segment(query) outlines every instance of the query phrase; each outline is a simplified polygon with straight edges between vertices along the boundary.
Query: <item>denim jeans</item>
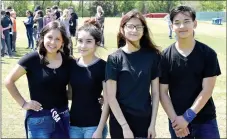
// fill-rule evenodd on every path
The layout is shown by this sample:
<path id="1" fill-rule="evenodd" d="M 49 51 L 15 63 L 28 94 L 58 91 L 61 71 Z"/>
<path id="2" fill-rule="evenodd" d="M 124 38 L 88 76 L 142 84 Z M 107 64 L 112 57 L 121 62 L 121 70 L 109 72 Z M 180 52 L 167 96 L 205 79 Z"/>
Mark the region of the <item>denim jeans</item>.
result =
<path id="1" fill-rule="evenodd" d="M 12 41 L 12 51 L 16 51 L 16 42 L 17 32 L 13 32 Z"/>
<path id="2" fill-rule="evenodd" d="M 27 29 L 27 33 L 28 43 L 28 48 L 32 48 L 33 50 L 34 46 L 33 33 L 33 29 Z"/>
<path id="3" fill-rule="evenodd" d="M 220 138 L 219 131 L 217 123 L 217 120 L 215 119 L 211 120 L 206 122 L 207 123 L 201 124 L 189 124 L 188 129 L 189 127 L 190 134 L 186 137 L 184 138 L 193 138 L 206 139 L 210 138 L 208 139 L 216 139 Z M 169 129 L 171 136 L 172 139 L 177 139 L 175 132 L 172 127 L 170 120 L 169 122 Z"/>
<path id="4" fill-rule="evenodd" d="M 9 32 L 5 32 L 7 33 L 4 33 L 5 39 L 0 39 L 3 41 L 2 43 L 2 47 L 1 54 L 3 57 L 5 53 L 5 45 L 3 43 L 5 43 L 7 47 L 9 57 L 10 56 L 12 56 L 11 43 L 10 36 Z"/>
<path id="5" fill-rule="evenodd" d="M 84 127 L 70 126 L 70 138 L 92 138 L 93 133 L 96 131 L 97 127 L 98 126 Z M 107 125 L 106 124 L 103 130 L 102 137 L 105 138 L 107 137 L 108 131 Z"/>
<path id="6" fill-rule="evenodd" d="M 55 137 L 54 132 L 56 128 L 56 123 L 52 117 L 53 116 L 43 116 L 39 117 L 29 117 L 27 120 L 28 134 L 28 138 L 52 138 L 54 135 Z M 67 121 L 69 122 L 69 112 L 68 112 L 63 115 L 62 114 L 63 121 Z M 69 129 L 69 123 L 68 124 L 68 131 Z"/>

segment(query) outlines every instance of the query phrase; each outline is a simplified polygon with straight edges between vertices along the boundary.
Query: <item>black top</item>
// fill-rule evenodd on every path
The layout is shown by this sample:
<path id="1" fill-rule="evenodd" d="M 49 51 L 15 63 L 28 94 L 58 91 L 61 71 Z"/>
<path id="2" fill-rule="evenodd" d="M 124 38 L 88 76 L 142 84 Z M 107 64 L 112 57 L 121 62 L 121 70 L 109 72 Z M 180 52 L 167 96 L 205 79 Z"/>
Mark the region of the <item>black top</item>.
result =
<path id="1" fill-rule="evenodd" d="M 26 76 L 27 74 L 28 83 L 30 94 L 30 96 L 31 100 L 35 100 L 42 104 L 43 109 L 60 108 L 68 106 L 68 100 L 66 90 L 66 85 L 68 84 L 69 80 L 69 70 L 68 61 L 64 55 L 62 54 L 63 59 L 62 63 L 60 67 L 55 69 L 55 70 L 50 68 L 45 65 L 41 64 L 40 59 L 38 52 L 31 52 L 20 59 L 18 63 L 20 65 L 27 71 Z"/>
<path id="2" fill-rule="evenodd" d="M 109 79 L 117 81 L 117 88 L 116 97 L 123 113 L 127 112 L 128 113 L 137 116 L 141 116 L 145 117 L 150 116 L 152 111 L 150 90 L 151 81 L 158 77 L 159 77 L 159 64 L 160 56 L 155 52 L 151 50 L 145 49 L 147 48 L 142 48 L 139 50 L 130 54 L 126 53 L 120 48 L 117 51 L 110 55 L 108 57 L 106 69 L 106 80 L 110 80 Z"/>
<path id="3" fill-rule="evenodd" d="M 182 115 L 187 109 L 191 107 L 196 98 L 202 90 L 202 82 L 204 78 L 219 75 L 221 74 L 217 57 L 215 51 L 206 45 L 198 41 L 196 41 L 195 47 L 191 53 L 186 57 L 185 57 L 178 52 L 175 46 L 175 43 L 173 44 L 163 51 L 161 63 L 162 76 L 160 79 L 160 83 L 165 84 L 169 84 L 169 92 L 173 106 L 177 114 L 178 115 Z M 196 123 L 202 123 L 208 120 L 210 120 L 216 117 L 215 106 L 212 97 L 211 97 L 206 104 L 202 110 L 198 113 L 196 118 L 191 122 Z"/>
<path id="4" fill-rule="evenodd" d="M 105 70 L 106 62 L 100 59 L 99 59 L 94 63 L 92 64 L 87 67 L 84 67 L 77 64 L 78 60 L 71 60 L 71 68 L 70 83 L 72 87 L 72 104 L 70 112 L 70 117 L 71 125 L 74 126 L 85 127 L 94 126 L 98 126 L 101 116 L 101 106 L 99 102 L 98 103 L 98 99 L 101 95 L 103 89 L 102 85 L 102 81 L 106 80 L 105 79 Z"/>
<path id="5" fill-rule="evenodd" d="M 7 27 L 11 24 L 12 26 L 12 22 L 9 17 L 5 16 L 1 19 L 1 22 L 2 28 L 6 28 Z M 9 33 L 10 31 L 10 29 L 6 29 L 8 30 L 4 30 L 3 33 Z"/>
<path id="6" fill-rule="evenodd" d="M 69 23 L 70 27 L 69 25 L 70 29 L 71 30 L 76 30 L 76 25 L 77 27 L 76 19 L 77 21 L 78 17 L 76 13 L 72 13 L 71 16 L 70 21 L 69 19 Z"/>

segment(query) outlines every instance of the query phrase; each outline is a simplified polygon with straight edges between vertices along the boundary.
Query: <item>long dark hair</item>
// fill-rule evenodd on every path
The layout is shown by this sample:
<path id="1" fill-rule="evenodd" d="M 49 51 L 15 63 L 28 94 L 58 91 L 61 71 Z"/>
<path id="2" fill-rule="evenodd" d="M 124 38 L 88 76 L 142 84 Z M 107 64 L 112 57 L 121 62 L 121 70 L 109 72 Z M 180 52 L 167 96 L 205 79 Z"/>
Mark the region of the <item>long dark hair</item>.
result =
<path id="1" fill-rule="evenodd" d="M 69 41 L 69 37 L 68 39 L 66 32 L 64 25 L 63 25 L 58 21 L 53 21 L 49 23 L 41 30 L 40 34 L 40 38 L 38 42 L 38 51 L 41 57 L 41 64 L 45 64 L 45 65 L 49 63 L 50 62 L 46 61 L 45 57 L 47 53 L 47 51 L 44 45 L 44 37 L 50 30 L 54 30 L 56 29 L 60 31 L 63 39 L 63 44 L 65 45 L 61 46 L 64 48 L 62 48 L 63 52 L 62 52 L 68 59 L 70 56 Z M 59 53 L 59 50 L 58 51 Z"/>
<path id="2" fill-rule="evenodd" d="M 142 23 L 142 24 L 144 27 L 143 35 L 141 39 L 140 40 L 140 44 L 141 48 L 148 48 L 153 50 L 158 53 L 160 53 L 160 49 L 159 51 L 158 46 L 155 45 L 150 36 L 150 31 L 147 25 L 147 23 L 144 17 L 143 16 L 138 10 L 135 9 L 130 11 L 122 17 L 120 24 L 119 31 L 117 35 L 117 38 L 118 48 L 122 47 L 126 44 L 126 40 L 130 42 L 132 45 L 133 43 L 131 41 L 126 38 L 124 34 L 122 34 L 121 29 L 122 31 L 124 27 L 127 22 L 132 18 L 138 18 Z"/>

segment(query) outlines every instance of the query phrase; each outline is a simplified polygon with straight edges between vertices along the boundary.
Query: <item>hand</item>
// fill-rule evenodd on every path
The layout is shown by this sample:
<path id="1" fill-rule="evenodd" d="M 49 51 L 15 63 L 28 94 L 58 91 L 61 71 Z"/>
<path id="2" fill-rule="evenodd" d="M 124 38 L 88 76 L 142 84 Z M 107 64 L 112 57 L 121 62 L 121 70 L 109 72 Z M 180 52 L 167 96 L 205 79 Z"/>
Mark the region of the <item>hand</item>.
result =
<path id="1" fill-rule="evenodd" d="M 25 102 L 25 103 L 22 108 L 26 110 L 30 110 L 39 111 L 43 109 L 41 104 L 39 102 L 32 100 L 28 101 L 30 102 Z"/>
<path id="2" fill-rule="evenodd" d="M 101 105 L 101 107 L 104 103 L 104 99 L 103 96 L 100 96 L 100 98 L 98 98 L 98 100 Z"/>
<path id="3" fill-rule="evenodd" d="M 124 124 L 126 125 L 123 125 L 122 129 L 123 127 L 123 134 L 124 138 L 134 138 L 134 136 L 128 124 Z"/>
<path id="4" fill-rule="evenodd" d="M 3 33 L 2 34 L 2 39 L 5 39 L 5 37 Z"/>
<path id="5" fill-rule="evenodd" d="M 183 116 L 177 116 L 172 123 L 172 125 L 173 129 L 178 131 L 180 129 L 185 129 L 188 125 L 189 123 L 185 120 Z"/>
<path id="6" fill-rule="evenodd" d="M 148 137 L 146 138 L 155 138 L 156 137 L 156 133 L 155 128 L 154 126 L 150 126 L 148 129 Z"/>
<path id="7" fill-rule="evenodd" d="M 190 133 L 189 128 L 188 130 L 188 126 L 187 128 L 178 130 L 177 132 L 175 129 L 175 133 L 177 137 L 182 138 L 188 136 Z"/>
<path id="8" fill-rule="evenodd" d="M 96 130 L 93 134 L 92 137 L 93 138 L 98 138 L 96 139 L 101 138 L 102 138 L 102 132 L 100 132 Z"/>

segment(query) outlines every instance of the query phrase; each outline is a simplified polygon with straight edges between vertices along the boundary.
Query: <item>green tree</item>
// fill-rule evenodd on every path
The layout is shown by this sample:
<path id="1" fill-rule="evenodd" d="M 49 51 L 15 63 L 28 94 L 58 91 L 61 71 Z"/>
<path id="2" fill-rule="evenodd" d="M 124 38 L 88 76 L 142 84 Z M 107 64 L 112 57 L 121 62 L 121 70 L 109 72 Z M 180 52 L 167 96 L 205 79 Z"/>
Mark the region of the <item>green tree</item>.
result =
<path id="1" fill-rule="evenodd" d="M 24 17 L 25 15 L 26 10 L 32 10 L 32 7 L 29 9 L 30 2 L 28 1 L 4 1 L 4 6 L 5 8 L 9 6 L 13 6 L 11 7 L 17 12 L 17 16 L 20 17 Z"/>
<path id="2" fill-rule="evenodd" d="M 200 7 L 201 11 L 223 11 L 224 8 L 225 10 L 226 6 L 226 2 L 220 1 L 201 1 L 200 3 L 201 9 Z"/>

